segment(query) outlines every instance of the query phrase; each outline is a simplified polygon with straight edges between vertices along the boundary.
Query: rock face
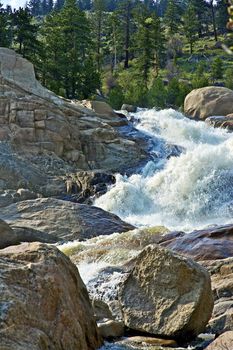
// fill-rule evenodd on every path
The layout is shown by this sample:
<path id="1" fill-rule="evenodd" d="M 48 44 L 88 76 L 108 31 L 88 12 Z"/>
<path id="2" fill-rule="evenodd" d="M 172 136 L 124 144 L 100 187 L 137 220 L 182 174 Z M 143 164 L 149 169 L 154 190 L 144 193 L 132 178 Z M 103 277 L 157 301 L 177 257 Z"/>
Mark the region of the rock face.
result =
<path id="1" fill-rule="evenodd" d="M 78 204 L 52 198 L 46 198 L 19 202 L 1 209 L 1 218 L 12 225 L 13 228 L 21 229 L 21 240 L 29 241 L 27 236 L 23 237 L 22 230 L 28 229 L 33 230 L 34 235 L 30 240 L 42 239 L 50 236 L 58 242 L 61 242 L 73 240 L 81 240 L 101 235 L 107 235 L 114 232 L 120 232 L 127 231 L 133 228 L 131 225 L 124 222 L 115 215 L 108 213 L 101 209 L 82 204 Z"/>
<path id="2" fill-rule="evenodd" d="M 226 332 L 221 335 L 209 345 L 206 349 L 207 350 L 231 350 L 233 346 L 233 331 L 229 331 L 227 332 Z"/>
<path id="3" fill-rule="evenodd" d="M 233 258 L 229 258 L 225 259 L 206 261 L 202 263 L 211 275 L 212 287 L 214 299 L 214 306 L 212 318 L 210 320 L 208 326 L 208 331 L 218 335 L 224 332 L 229 331 L 233 329 Z"/>
<path id="4" fill-rule="evenodd" d="M 174 251 L 198 261 L 229 258 L 233 256 L 233 226 L 231 224 L 223 226 L 219 226 L 203 230 L 194 231 L 186 235 L 184 232 L 173 232 L 167 235 L 157 237 L 157 243 L 158 243 Z"/>
<path id="5" fill-rule="evenodd" d="M 123 318 L 126 326 L 133 330 L 145 332 L 159 336 L 183 339 L 191 338 L 203 331 L 211 315 L 213 307 L 213 299 L 211 291 L 210 279 L 207 271 L 196 263 L 191 260 L 175 254 L 170 251 L 155 245 L 150 245 L 143 250 L 133 263 L 134 267 L 120 289 L 119 298 L 122 305 Z"/>
<path id="6" fill-rule="evenodd" d="M 99 336 L 86 289 L 80 277 L 77 269 L 66 256 L 57 249 L 39 243 L 25 244 L 18 246 L 13 246 L 0 251 L 0 263 L 1 267 L 0 282 L 0 302 L 1 306 L 0 333 L 0 349 L 9 350 L 15 349 L 20 350 L 26 349 L 39 350 L 45 349 L 58 350 L 67 349 L 74 350 L 78 349 L 87 350 L 97 349 L 101 344 L 101 340 Z"/>
<path id="7" fill-rule="evenodd" d="M 56 96 L 37 82 L 32 64 L 11 50 L 0 47 L 0 141 L 7 141 L 19 152 L 26 154 L 53 154 L 81 169 L 103 169 L 114 170 L 132 166 L 136 164 L 146 157 L 142 142 L 136 142 L 133 138 L 128 139 L 118 131 L 122 124 L 122 119 L 113 112 L 105 112 L 108 107 L 102 108 L 98 107 L 101 102 L 96 102 L 95 110 L 98 110 L 98 114 L 92 110 L 84 107 L 80 104 L 72 103 Z M 123 125 L 127 124 L 126 118 Z"/>
<path id="8" fill-rule="evenodd" d="M 186 97 L 184 103 L 184 110 L 185 114 L 191 118 L 199 119 L 203 120 L 211 116 L 225 116 L 233 112 L 233 91 L 229 89 L 222 87 L 209 86 L 211 87 L 206 87 L 193 90 Z"/>
<path id="9" fill-rule="evenodd" d="M 217 117 L 210 117 L 206 118 L 205 122 L 209 125 L 213 126 L 214 127 L 219 127 L 230 130 L 231 132 L 233 129 L 233 116 L 229 117 L 229 116 L 222 117 L 224 116 L 221 116 Z"/>
<path id="10" fill-rule="evenodd" d="M 67 194 L 71 195 L 71 200 L 72 198 L 75 202 L 82 203 L 86 203 L 88 204 L 93 202 L 94 198 L 98 197 L 103 194 L 107 192 L 107 186 L 115 183 L 115 176 L 110 174 L 97 171 L 81 171 L 76 174 L 72 174 L 66 181 Z"/>

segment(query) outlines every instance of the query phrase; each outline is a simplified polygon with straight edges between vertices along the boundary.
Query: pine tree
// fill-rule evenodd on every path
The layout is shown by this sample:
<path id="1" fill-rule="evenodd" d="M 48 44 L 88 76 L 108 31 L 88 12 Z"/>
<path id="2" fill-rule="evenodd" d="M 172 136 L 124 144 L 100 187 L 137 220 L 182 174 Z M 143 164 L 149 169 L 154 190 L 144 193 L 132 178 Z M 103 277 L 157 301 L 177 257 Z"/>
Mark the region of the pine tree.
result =
<path id="1" fill-rule="evenodd" d="M 97 64 L 97 69 L 100 73 L 101 68 L 102 58 L 103 35 L 103 26 L 104 18 L 105 12 L 104 14 L 105 8 L 105 4 L 104 0 L 94 0 L 93 5 L 92 26 L 93 31 L 94 35 L 95 55 L 95 57 Z"/>
<path id="2" fill-rule="evenodd" d="M 33 61 L 34 55 L 38 52 L 40 47 L 39 42 L 37 38 L 38 32 L 38 26 L 33 23 L 33 18 L 30 12 L 29 8 L 19 8 L 19 10 L 15 10 L 12 14 L 13 32 L 13 39 L 16 46 L 16 51 L 23 55 L 25 57 Z"/>
<path id="3" fill-rule="evenodd" d="M 178 0 L 169 0 L 165 14 L 164 21 L 167 27 L 168 27 L 168 31 L 169 35 L 173 35 L 178 32 L 179 27 L 181 23 L 181 9 L 177 1 Z"/>
<path id="4" fill-rule="evenodd" d="M 42 33 L 44 38 L 46 55 L 44 63 L 44 80 L 47 86 L 57 93 L 61 93 L 70 98 L 85 98 L 99 86 L 99 77 L 95 69 L 92 58 L 92 46 L 90 28 L 89 23 L 84 12 L 77 7 L 75 0 L 66 0 L 63 10 L 53 13 L 46 18 Z"/>
<path id="5" fill-rule="evenodd" d="M 33 16 L 37 16 L 41 14 L 41 0 L 30 0 L 28 3 L 28 8 L 30 11 L 30 12 Z"/>
<path id="6" fill-rule="evenodd" d="M 149 11 L 144 7 L 140 6 L 137 15 L 136 19 L 137 23 L 137 33 L 135 38 L 137 43 L 138 57 L 138 65 L 139 71 L 143 81 L 145 87 L 147 88 L 149 77 L 150 70 L 154 67 L 157 77 L 160 66 L 160 61 L 161 55 L 163 51 L 163 41 L 162 30 L 159 19 L 156 14 Z"/>
<path id="7" fill-rule="evenodd" d="M 195 8 L 192 3 L 193 2 L 190 2 L 187 8 L 183 17 L 183 23 L 184 33 L 187 40 L 190 46 L 190 54 L 194 53 L 193 52 L 193 45 L 197 39 L 197 36 L 199 24 L 196 13 Z"/>
<path id="8" fill-rule="evenodd" d="M 9 15 L 0 3 L 0 46 L 5 47 L 9 47 L 11 44 L 11 40 L 10 23 L 10 19 Z"/>
<path id="9" fill-rule="evenodd" d="M 119 4 L 118 10 L 119 26 L 121 27 L 122 35 L 122 43 L 124 54 L 124 67 L 125 69 L 129 68 L 130 51 L 133 27 L 133 10 L 135 7 L 135 1 L 133 0 L 125 0 Z"/>
<path id="10" fill-rule="evenodd" d="M 226 26 L 226 25 L 228 21 L 229 15 L 227 11 L 226 1 L 224 0 L 219 0 L 217 1 L 217 5 L 216 12 L 217 10 L 216 17 L 216 21 L 217 27 L 219 32 L 224 33 L 227 31 Z"/>
<path id="11" fill-rule="evenodd" d="M 66 0 L 56 0 L 55 4 L 54 5 L 54 9 L 57 11 L 61 10 L 63 8 L 64 4 L 64 1 Z"/>

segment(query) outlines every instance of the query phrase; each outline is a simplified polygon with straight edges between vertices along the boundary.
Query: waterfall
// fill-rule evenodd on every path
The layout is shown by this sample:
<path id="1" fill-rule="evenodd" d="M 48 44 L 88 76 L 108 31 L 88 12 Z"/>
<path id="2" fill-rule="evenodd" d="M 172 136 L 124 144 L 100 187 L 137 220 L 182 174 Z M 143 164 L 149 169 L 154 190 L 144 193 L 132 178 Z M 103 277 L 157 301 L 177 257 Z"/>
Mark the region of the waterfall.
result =
<path id="1" fill-rule="evenodd" d="M 134 115 L 137 122 L 136 128 L 144 133 L 153 141 L 153 148 L 151 152 L 153 161 L 150 160 L 139 174 L 134 174 L 128 177 L 118 174 L 116 176 L 116 184 L 110 188 L 106 194 L 96 200 L 95 205 L 118 215 L 126 221 L 138 226 L 153 226 L 162 225 L 172 229 L 192 230 L 214 224 L 223 224 L 233 222 L 232 216 L 233 208 L 233 134 L 221 129 L 216 129 L 204 123 L 191 120 L 174 110 L 170 109 L 159 111 L 153 109 L 140 111 Z"/>

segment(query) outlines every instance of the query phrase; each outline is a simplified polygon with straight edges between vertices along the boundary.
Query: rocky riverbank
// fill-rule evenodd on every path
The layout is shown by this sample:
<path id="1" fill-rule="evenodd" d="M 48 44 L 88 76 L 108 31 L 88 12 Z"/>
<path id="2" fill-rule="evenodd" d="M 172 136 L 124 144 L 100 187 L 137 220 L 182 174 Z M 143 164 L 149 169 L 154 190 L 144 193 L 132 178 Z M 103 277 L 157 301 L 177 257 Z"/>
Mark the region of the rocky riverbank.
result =
<path id="1" fill-rule="evenodd" d="M 187 145 L 185 127 L 181 130 L 183 116 L 172 111 L 168 121 L 162 111 L 158 121 L 146 117 L 137 130 L 124 115 L 115 113 L 104 101 L 67 101 L 55 95 L 41 86 L 35 78 L 33 66 L 27 61 L 10 50 L 0 48 L 0 212 L 0 350 L 49 349 L 92 350 L 100 348 L 106 338 L 105 349 L 147 349 L 180 348 L 205 349 L 215 336 L 218 343 L 229 344 L 232 338 L 232 272 L 233 266 L 232 225 L 217 227 L 186 233 L 180 230 L 172 231 L 163 226 L 135 228 L 143 215 L 153 216 L 152 208 L 162 207 L 165 213 L 167 208 L 156 190 L 156 184 L 148 181 L 163 168 L 170 175 L 175 168 L 174 162 L 181 157 Z M 188 125 L 200 142 L 209 136 L 217 143 L 228 138 L 227 133 L 215 135 L 208 125 L 199 129 L 185 120 L 183 124 Z M 179 205 L 193 189 L 188 185 L 187 193 L 176 190 L 177 217 L 181 218 L 190 205 L 188 200 L 180 210 Z M 92 205 L 108 204 L 109 195 L 123 218 L 126 212 L 130 220 L 125 221 L 115 214 Z M 164 182 L 156 180 L 165 194 L 171 217 L 173 201 L 165 192 L 173 180 L 172 176 Z M 178 133 L 182 142 L 176 143 L 169 133 L 170 128 Z M 212 337 L 197 339 L 198 334 L 205 332 L 212 333 Z M 135 169 L 150 160 L 140 173 L 133 174 Z M 133 221 L 132 207 L 138 216 L 135 225 L 127 222 Z M 196 171 L 194 178 L 201 182 L 202 178 Z M 173 162 L 173 167 L 166 167 L 166 162 Z M 215 349 L 213 342 L 207 349 Z M 192 141 L 188 134 L 188 147 Z"/>

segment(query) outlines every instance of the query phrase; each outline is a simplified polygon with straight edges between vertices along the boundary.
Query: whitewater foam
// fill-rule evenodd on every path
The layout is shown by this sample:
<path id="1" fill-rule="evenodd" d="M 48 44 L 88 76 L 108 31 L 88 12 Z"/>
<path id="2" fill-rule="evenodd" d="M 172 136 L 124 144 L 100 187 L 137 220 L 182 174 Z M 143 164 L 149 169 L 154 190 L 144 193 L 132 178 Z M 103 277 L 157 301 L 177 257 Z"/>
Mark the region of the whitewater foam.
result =
<path id="1" fill-rule="evenodd" d="M 225 130 L 212 128 L 203 122 L 197 122 L 186 118 L 179 112 L 170 109 L 162 111 L 151 110 L 139 112 L 136 117 L 139 121 L 137 128 L 145 133 L 154 140 L 154 148 L 151 152 L 157 152 L 157 159 L 148 163 L 140 174 L 136 174 L 129 177 L 120 175 L 116 175 L 116 184 L 110 188 L 106 194 L 96 200 L 95 205 L 118 215 L 125 220 L 137 226 L 146 226 L 163 225 L 171 229 L 179 229 L 190 230 L 203 227 L 212 224 L 222 224 L 232 222 L 233 200 L 233 135 Z M 165 145 L 179 145 L 183 150 L 180 155 L 168 157 Z"/>

